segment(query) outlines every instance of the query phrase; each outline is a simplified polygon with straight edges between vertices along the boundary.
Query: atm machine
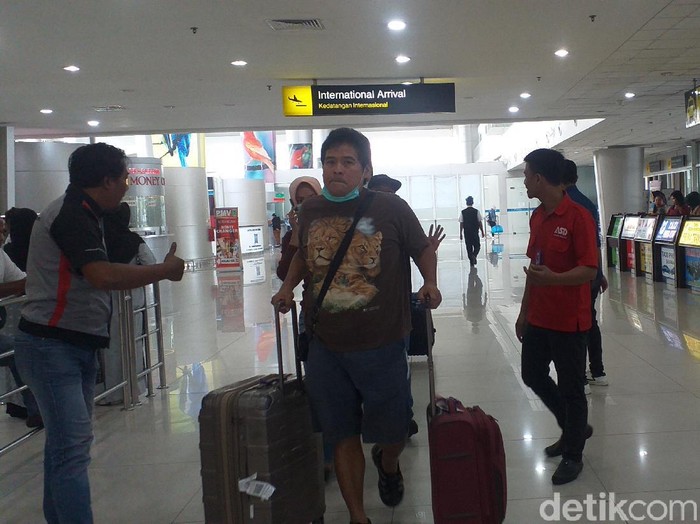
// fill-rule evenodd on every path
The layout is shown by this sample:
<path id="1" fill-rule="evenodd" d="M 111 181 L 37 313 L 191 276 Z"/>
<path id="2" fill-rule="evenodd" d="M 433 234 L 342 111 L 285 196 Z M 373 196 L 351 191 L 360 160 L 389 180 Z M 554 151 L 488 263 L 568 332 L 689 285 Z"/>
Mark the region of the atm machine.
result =
<path id="1" fill-rule="evenodd" d="M 624 218 L 624 214 L 612 214 L 607 230 L 606 237 L 606 254 L 607 266 L 620 270 L 620 235 Z"/>
<path id="2" fill-rule="evenodd" d="M 679 267 L 678 268 L 678 277 L 681 281 L 681 287 L 688 287 L 695 291 L 700 291 L 700 217 L 688 216 L 683 224 L 677 246 Z"/>
<path id="3" fill-rule="evenodd" d="M 654 270 L 654 280 L 660 282 L 666 283 L 675 287 L 679 287 L 681 281 L 677 275 L 677 269 L 679 266 L 677 256 L 678 251 L 677 246 L 678 239 L 684 217 L 680 216 L 661 216 L 659 219 L 659 225 L 656 232 L 652 249 L 654 260 L 653 266 Z"/>

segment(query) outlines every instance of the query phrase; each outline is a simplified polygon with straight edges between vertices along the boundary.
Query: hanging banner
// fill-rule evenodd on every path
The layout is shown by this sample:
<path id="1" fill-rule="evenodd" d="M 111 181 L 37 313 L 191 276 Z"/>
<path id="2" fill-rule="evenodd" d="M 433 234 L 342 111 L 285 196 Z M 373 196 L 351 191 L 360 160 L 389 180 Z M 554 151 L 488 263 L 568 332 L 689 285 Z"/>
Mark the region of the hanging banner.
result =
<path id="1" fill-rule="evenodd" d="M 216 240 L 216 269 L 241 270 L 239 229 L 238 220 L 238 208 L 216 208 L 215 212 L 216 228 L 215 226 Z"/>
<path id="2" fill-rule="evenodd" d="M 426 113 L 455 113 L 455 83 L 424 84 L 417 84 L 320 86 L 283 86 L 283 116 L 311 116 L 359 114 L 364 115 L 392 115 Z"/>
<path id="3" fill-rule="evenodd" d="M 289 145 L 290 157 L 290 169 L 309 169 L 313 167 L 313 160 L 312 153 L 313 149 L 311 143 L 298 143 Z"/>
<path id="4" fill-rule="evenodd" d="M 275 133 L 272 131 L 247 131 L 243 133 L 242 141 L 244 150 L 245 170 L 245 179 L 252 179 L 263 180 L 270 183 L 275 183 L 275 169 L 276 165 L 275 150 Z"/>
<path id="5" fill-rule="evenodd" d="M 700 93 L 700 89 L 693 89 L 684 93 L 686 113 L 686 128 L 692 127 L 700 123 L 700 107 L 698 103 L 700 99 L 699 95 Z"/>

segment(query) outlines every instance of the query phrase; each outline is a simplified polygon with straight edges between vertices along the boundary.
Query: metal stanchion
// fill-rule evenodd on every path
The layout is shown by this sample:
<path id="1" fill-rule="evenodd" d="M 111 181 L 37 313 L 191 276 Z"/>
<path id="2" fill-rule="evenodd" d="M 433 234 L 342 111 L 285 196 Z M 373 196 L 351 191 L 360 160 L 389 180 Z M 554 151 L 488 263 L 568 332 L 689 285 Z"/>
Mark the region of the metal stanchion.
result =
<path id="1" fill-rule="evenodd" d="M 160 290 L 159 283 L 153 283 L 154 299 L 154 308 L 156 323 L 158 361 L 160 366 L 159 374 L 160 378 L 160 382 L 159 389 L 167 389 L 167 383 L 166 372 L 164 364 L 165 358 L 164 344 L 162 328 L 162 309 L 160 297 Z"/>
<path id="2" fill-rule="evenodd" d="M 119 329 L 121 340 L 122 381 L 95 397 L 95 402 L 122 388 L 123 393 L 123 409 L 130 410 L 141 404 L 138 380 L 142 377 L 146 377 L 148 386 L 148 396 L 154 396 L 153 373 L 158 368 L 160 380 L 159 389 L 167 388 L 164 342 L 162 328 L 162 312 L 159 286 L 156 282 L 153 286 L 153 303 L 149 305 L 147 288 L 143 288 L 145 303 L 144 307 L 135 310 L 133 303 L 133 291 L 120 291 L 117 308 L 120 318 Z M 0 447 L 0 456 L 15 448 L 20 444 L 44 428 L 35 428 L 7 445 Z M 143 341 L 143 350 L 145 354 L 145 370 L 137 372 L 137 360 L 144 357 L 136 351 L 139 341 Z M 134 317 L 135 313 L 142 314 L 141 324 L 143 333 L 135 337 L 135 326 Z M 153 363 L 151 355 L 151 341 L 150 337 L 155 334 L 157 342 L 157 362 Z M 12 395 L 28 389 L 26 384 L 13 390 L 0 395 L 0 401 Z M 25 297 L 17 298 L 0 300 L 0 305 L 24 301 Z M 149 312 L 152 308 L 154 312 L 155 322 L 155 328 L 151 331 Z M 0 358 L 14 356 L 14 351 L 0 353 Z"/>

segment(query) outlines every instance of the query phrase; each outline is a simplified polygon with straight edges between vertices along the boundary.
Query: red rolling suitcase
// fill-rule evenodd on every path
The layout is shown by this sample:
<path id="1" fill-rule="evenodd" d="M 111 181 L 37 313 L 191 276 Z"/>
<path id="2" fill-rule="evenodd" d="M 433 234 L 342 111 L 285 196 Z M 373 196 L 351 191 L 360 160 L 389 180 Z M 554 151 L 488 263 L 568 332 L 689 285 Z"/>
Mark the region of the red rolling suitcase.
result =
<path id="1" fill-rule="evenodd" d="M 308 398 L 301 377 L 301 364 L 297 359 L 297 377 L 285 376 L 282 365 L 282 349 L 279 316 L 275 310 L 275 322 L 279 368 L 279 374 L 254 377 L 210 392 L 203 399 L 199 416 L 201 468 L 205 521 L 209 524 L 295 524 L 322 523 L 325 507 L 322 448 L 320 434 L 313 431 Z M 296 353 L 297 326 L 296 308 L 292 307 L 292 320 Z"/>
<path id="2" fill-rule="evenodd" d="M 432 345 L 428 343 L 428 364 L 431 401 L 428 410 L 428 430 L 432 493 L 432 505 L 435 524 L 500 524 L 505 518 L 507 497 L 505 455 L 501 433 L 496 420 L 482 411 L 478 406 L 465 408 L 457 399 L 436 397 Z"/>

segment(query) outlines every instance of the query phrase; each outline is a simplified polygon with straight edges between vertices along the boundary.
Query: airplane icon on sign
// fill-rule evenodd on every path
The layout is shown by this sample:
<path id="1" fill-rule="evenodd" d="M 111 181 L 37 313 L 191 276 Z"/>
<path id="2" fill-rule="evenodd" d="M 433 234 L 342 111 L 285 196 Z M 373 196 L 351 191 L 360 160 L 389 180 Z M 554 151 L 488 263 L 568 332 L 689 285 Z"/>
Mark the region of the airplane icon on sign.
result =
<path id="1" fill-rule="evenodd" d="M 289 100 L 298 104 L 303 104 L 303 101 L 299 100 L 295 94 L 293 97 L 287 97 L 288 99 Z"/>

